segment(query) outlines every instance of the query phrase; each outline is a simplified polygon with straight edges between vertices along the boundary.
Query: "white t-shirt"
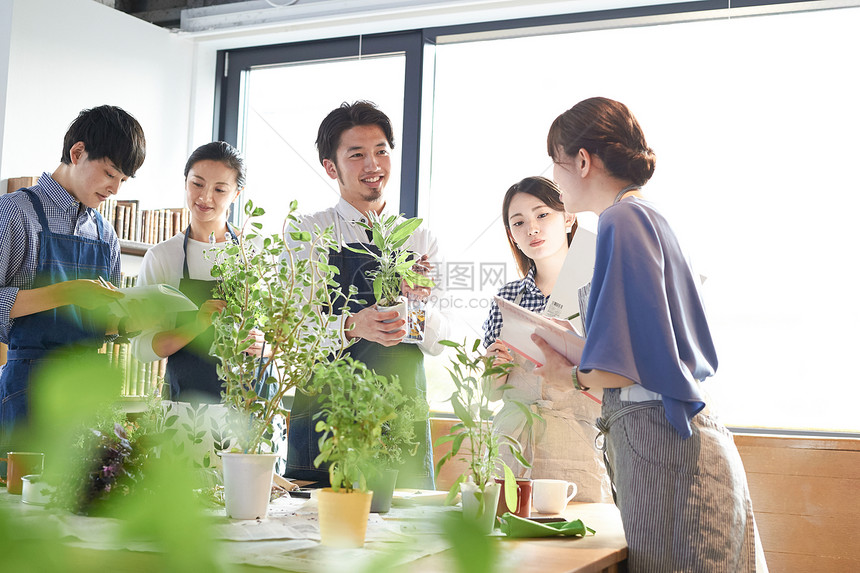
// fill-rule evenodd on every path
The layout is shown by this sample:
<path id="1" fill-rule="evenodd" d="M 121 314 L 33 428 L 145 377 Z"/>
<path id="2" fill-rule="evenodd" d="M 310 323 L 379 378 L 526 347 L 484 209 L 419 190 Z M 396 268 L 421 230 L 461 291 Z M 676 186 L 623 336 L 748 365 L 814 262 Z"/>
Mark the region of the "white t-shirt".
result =
<path id="1" fill-rule="evenodd" d="M 185 236 L 184 231 L 152 247 L 145 253 L 138 276 L 137 285 L 167 284 L 178 288 L 183 275 L 183 262 L 185 258 L 183 247 Z M 212 280 L 211 271 L 214 259 L 207 257 L 206 253 L 213 249 L 222 249 L 229 245 L 229 240 L 216 243 L 214 247 L 208 242 L 197 241 L 189 237 L 187 251 L 187 261 L 190 280 Z M 152 340 L 157 333 L 173 329 L 175 325 L 175 314 L 165 316 L 158 328 L 144 331 L 130 342 L 134 356 L 143 363 L 162 359 L 152 350 Z"/>

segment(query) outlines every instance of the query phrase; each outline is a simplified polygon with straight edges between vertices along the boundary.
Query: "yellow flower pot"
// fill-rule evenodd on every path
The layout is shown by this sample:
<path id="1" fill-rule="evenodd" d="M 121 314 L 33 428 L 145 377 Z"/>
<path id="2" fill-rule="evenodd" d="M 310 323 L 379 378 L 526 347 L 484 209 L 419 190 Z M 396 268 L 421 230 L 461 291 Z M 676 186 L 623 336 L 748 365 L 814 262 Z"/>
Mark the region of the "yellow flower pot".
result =
<path id="1" fill-rule="evenodd" d="M 319 490 L 318 497 L 318 506 L 321 544 L 332 547 L 349 548 L 363 548 L 372 497 L 372 492 L 365 492 L 355 491 L 348 493 L 344 491 L 334 492 L 330 487 Z"/>

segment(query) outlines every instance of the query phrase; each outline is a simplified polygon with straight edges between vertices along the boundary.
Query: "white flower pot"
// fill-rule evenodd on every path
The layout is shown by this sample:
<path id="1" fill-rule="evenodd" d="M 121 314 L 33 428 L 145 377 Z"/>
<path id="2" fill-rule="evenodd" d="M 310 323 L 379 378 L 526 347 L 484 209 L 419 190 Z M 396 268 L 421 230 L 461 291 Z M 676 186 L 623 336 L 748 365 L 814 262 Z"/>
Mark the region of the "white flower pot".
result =
<path id="1" fill-rule="evenodd" d="M 463 518 L 475 521 L 482 532 L 488 535 L 493 532 L 495 525 L 496 512 L 501 488 L 501 484 L 495 483 L 486 485 L 483 495 L 476 484 L 470 481 L 460 484 Z M 484 498 L 482 503 L 481 496 Z"/>
<path id="2" fill-rule="evenodd" d="M 224 477 L 225 500 L 227 516 L 234 519 L 252 519 L 265 518 L 270 498 L 276 454 L 250 454 L 221 452 Z"/>
<path id="3" fill-rule="evenodd" d="M 388 306 L 377 304 L 377 311 L 384 312 L 397 311 L 398 315 L 397 317 L 384 321 L 385 323 L 394 322 L 407 319 L 407 302 L 404 297 L 400 297 L 399 301 L 396 305 Z M 405 324 L 404 326 L 390 332 L 398 330 L 405 330 Z"/>

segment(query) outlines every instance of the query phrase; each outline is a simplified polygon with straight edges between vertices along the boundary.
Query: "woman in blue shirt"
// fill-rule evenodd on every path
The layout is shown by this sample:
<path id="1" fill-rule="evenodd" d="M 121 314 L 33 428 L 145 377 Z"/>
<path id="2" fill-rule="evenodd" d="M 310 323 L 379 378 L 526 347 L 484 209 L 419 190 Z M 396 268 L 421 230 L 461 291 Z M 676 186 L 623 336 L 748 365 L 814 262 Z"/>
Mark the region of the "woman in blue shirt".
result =
<path id="1" fill-rule="evenodd" d="M 656 159 L 636 119 L 624 104 L 604 98 L 591 98 L 578 104 L 555 119 L 548 134 L 548 151 L 554 162 L 554 178 L 562 190 L 562 199 L 568 212 L 594 211 L 599 217 L 595 266 L 585 317 L 586 337 L 580 363 L 576 366 L 535 337 L 547 357 L 544 366 L 536 370 L 549 386 L 603 389 L 602 415 L 597 424 L 603 435 L 606 462 L 625 530 L 630 571 L 755 571 L 754 519 L 744 470 L 731 434 L 710 411 L 702 382 L 716 371 L 717 358 L 699 291 L 699 282 L 668 223 L 640 191 L 653 174 Z"/>

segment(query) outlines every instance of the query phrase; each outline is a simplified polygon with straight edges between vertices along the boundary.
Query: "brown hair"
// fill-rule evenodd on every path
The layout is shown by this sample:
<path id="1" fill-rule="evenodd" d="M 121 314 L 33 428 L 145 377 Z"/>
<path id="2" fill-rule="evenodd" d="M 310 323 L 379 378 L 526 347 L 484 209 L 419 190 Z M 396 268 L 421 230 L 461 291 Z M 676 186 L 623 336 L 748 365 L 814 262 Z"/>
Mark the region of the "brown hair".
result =
<path id="1" fill-rule="evenodd" d="M 557 117 L 550 128 L 547 139 L 547 151 L 554 162 L 559 163 L 561 151 L 573 158 L 581 148 L 599 157 L 610 174 L 622 180 L 628 180 L 637 185 L 643 186 L 653 175 L 656 163 L 656 155 L 647 144 L 642 130 L 637 120 L 624 104 L 607 98 L 595 97 L 580 102 Z"/>
<path id="2" fill-rule="evenodd" d="M 560 199 L 560 191 L 556 183 L 546 178 L 538 176 L 525 178 L 508 189 L 503 200 L 502 217 L 511 251 L 514 257 L 519 271 L 524 278 L 530 269 L 535 266 L 535 262 L 518 248 L 511 235 L 509 216 L 510 205 L 515 195 L 519 193 L 524 193 L 535 197 L 553 210 L 564 212 L 564 207 Z M 577 228 L 577 223 L 575 219 L 571 229 L 567 234 L 567 243 L 570 244 Z"/>

